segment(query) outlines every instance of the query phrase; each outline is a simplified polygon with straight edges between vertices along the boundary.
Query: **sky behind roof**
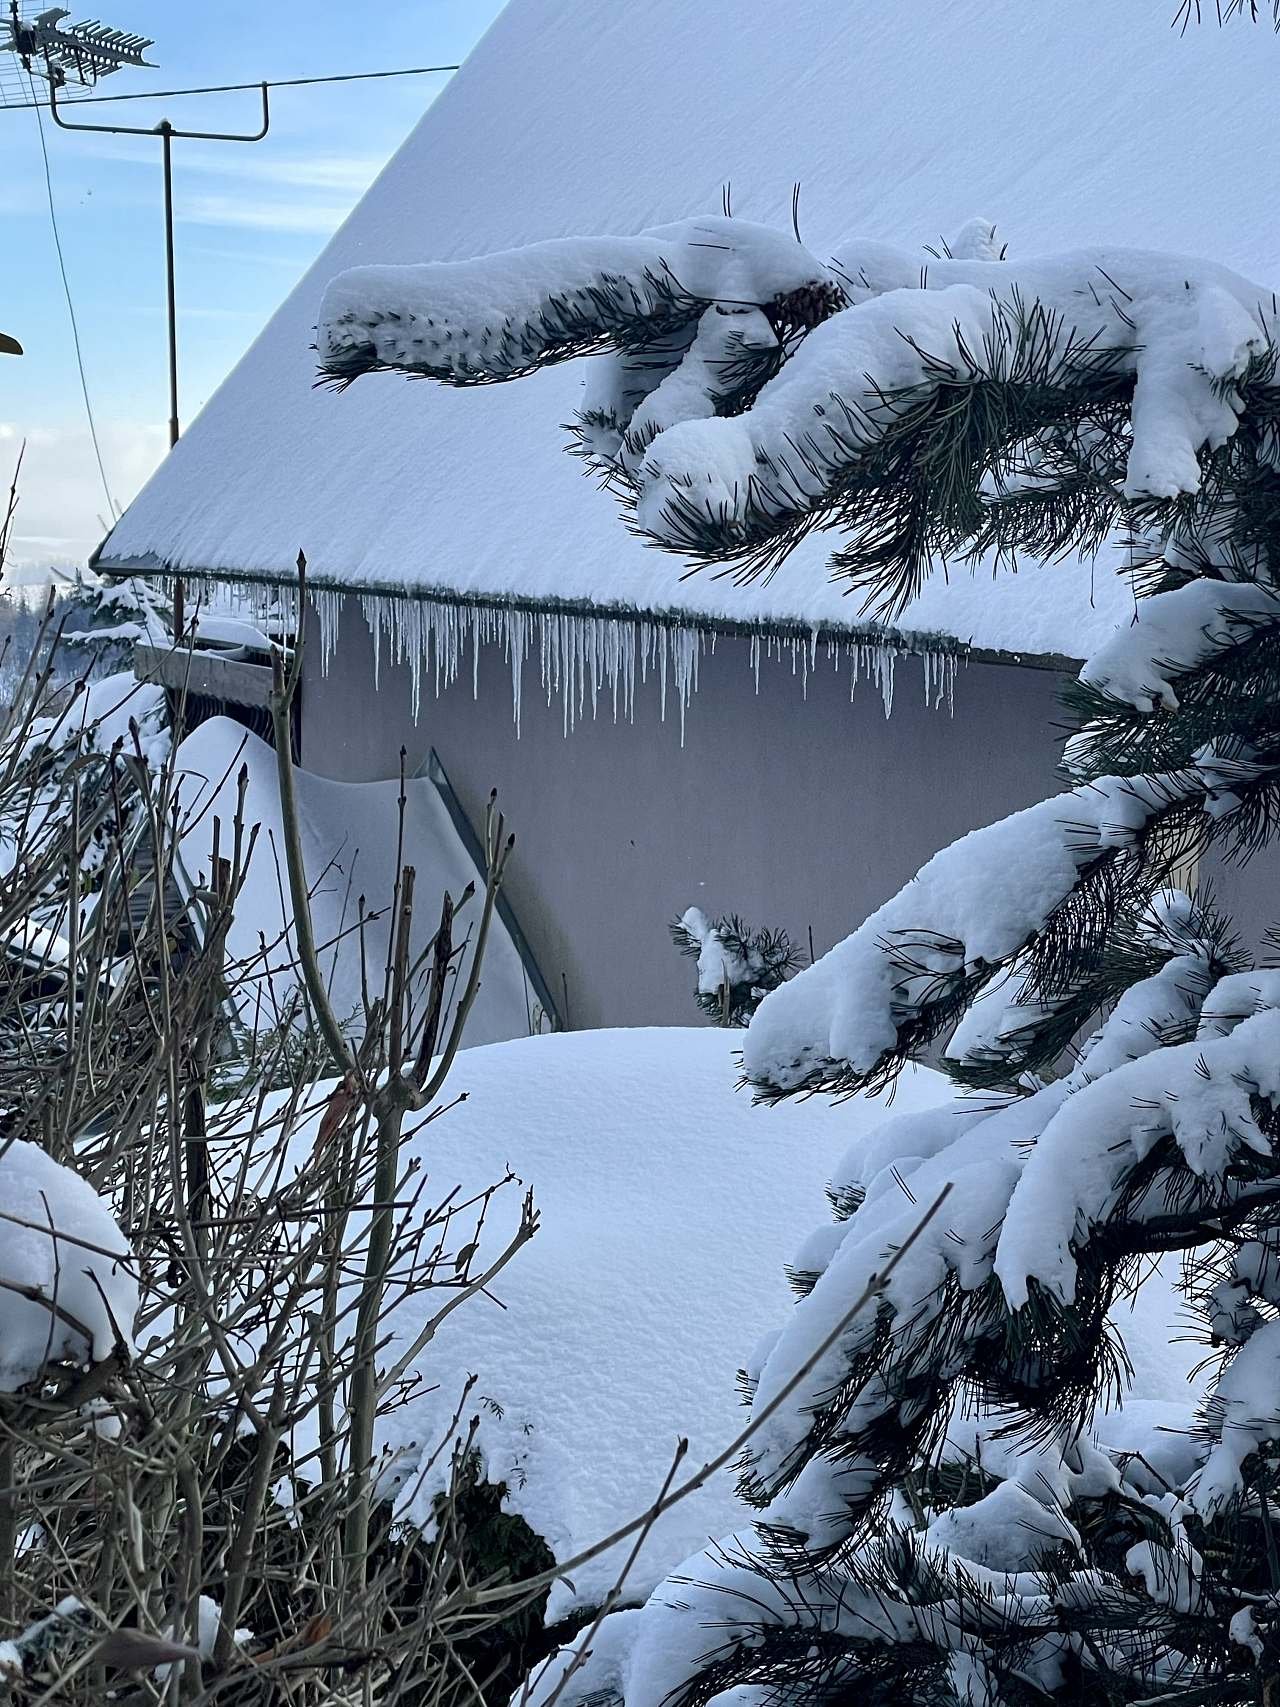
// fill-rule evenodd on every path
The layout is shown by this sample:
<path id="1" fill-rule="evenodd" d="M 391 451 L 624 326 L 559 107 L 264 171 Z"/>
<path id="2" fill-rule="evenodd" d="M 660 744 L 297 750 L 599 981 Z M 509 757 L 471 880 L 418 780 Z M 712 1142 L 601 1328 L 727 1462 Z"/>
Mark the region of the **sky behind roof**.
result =
<path id="1" fill-rule="evenodd" d="M 270 136 L 257 144 L 174 143 L 181 419 L 190 421 L 448 79 L 440 75 L 275 91 Z M 150 138 L 70 134 L 54 127 L 42 114 L 61 234 L 111 499 L 124 506 L 167 447 L 167 386 L 160 145 Z M 27 441 L 14 557 L 33 563 L 80 561 L 105 530 L 107 498 L 93 455 L 52 236 L 36 112 L 0 109 L 0 328 L 22 341 L 25 357 L 0 361 L 0 478 L 6 486 L 20 443 Z M 333 0 L 222 0 L 217 6 L 181 0 L 111 0 L 102 21 L 155 39 L 156 71 L 119 71 L 102 88 L 110 93 L 458 62 L 500 12 L 502 0 L 385 0 L 355 12 Z M 191 129 L 252 130 L 260 117 L 255 94 L 83 106 L 72 117 L 150 127 L 163 117 Z"/>

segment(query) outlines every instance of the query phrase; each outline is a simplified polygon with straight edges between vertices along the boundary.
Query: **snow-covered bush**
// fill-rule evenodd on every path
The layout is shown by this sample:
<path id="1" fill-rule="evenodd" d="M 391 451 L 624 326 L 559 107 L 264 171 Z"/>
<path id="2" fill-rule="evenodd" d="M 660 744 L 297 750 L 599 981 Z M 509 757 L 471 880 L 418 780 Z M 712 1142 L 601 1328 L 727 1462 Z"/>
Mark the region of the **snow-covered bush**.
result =
<path id="1" fill-rule="evenodd" d="M 728 217 L 697 219 L 630 238 L 561 240 L 474 261 L 352 271 L 332 282 L 320 315 L 321 368 L 336 381 L 387 368 L 461 385 L 512 379 L 555 360 L 594 358 L 572 448 L 596 461 L 652 544 L 744 576 L 774 572 L 811 529 L 842 534 L 833 565 L 877 612 L 893 615 L 937 564 L 989 551 L 1044 561 L 1127 534 L 1137 614 L 1080 672 L 1063 793 L 946 848 L 842 944 L 765 997 L 744 1036 L 745 1071 L 762 1098 L 888 1087 L 908 1060 L 944 1045 L 968 1103 L 887 1121 L 831 1182 L 836 1222 L 813 1236 L 792 1267 L 801 1294 L 790 1320 L 756 1349 L 743 1375 L 752 1413 L 740 1484 L 753 1515 L 737 1535 L 691 1560 L 643 1609 L 606 1622 L 542 1672 L 534 1693 L 545 1701 L 705 1702 L 742 1686 L 790 1704 L 850 1698 L 885 1704 L 1268 1700 L 1280 1685 L 1273 1512 L 1280 1493 L 1280 1030 L 1274 972 L 1253 966 L 1205 897 L 1180 893 L 1172 878 L 1211 845 L 1239 858 L 1270 842 L 1280 821 L 1280 323 L 1273 292 L 1202 259 L 1107 249 L 1006 261 L 989 225 L 974 221 L 941 259 L 854 239 L 823 260 L 787 236 Z M 1107 1321 L 1168 1253 L 1187 1255 L 1186 1308 L 1217 1349 L 1195 1441 L 1189 1405 L 1173 1452 L 1157 1430 L 1110 1452 L 1093 1440 L 1100 1405 L 1124 1391 L 1125 1352 Z M 975 1414 L 1020 1448 L 958 1475 L 943 1441 Z"/>
<path id="2" fill-rule="evenodd" d="M 59 1371 L 90 1368 L 114 1355 L 129 1357 L 138 1302 L 138 1286 L 131 1269 L 131 1254 L 108 1207 L 81 1177 L 30 1143 L 16 1139 L 0 1152 L 0 1361 L 0 1392 L 10 1393 L 52 1380 Z"/>
<path id="3" fill-rule="evenodd" d="M 416 1357 L 443 1322 L 489 1287 L 536 1230 L 533 1202 L 514 1179 L 497 1178 L 466 1194 L 423 1168 L 412 1141 L 447 1112 L 441 1097 L 474 997 L 510 841 L 494 811 L 478 891 L 446 897 L 424 951 L 408 951 L 415 873 L 398 865 L 387 963 L 355 1047 L 338 1028 L 319 973 L 287 743 L 279 763 L 280 851 L 289 882 L 307 1048 L 277 1036 L 255 1039 L 259 1070 L 219 1105 L 245 968 L 226 948 L 257 840 L 241 808 L 205 820 L 207 853 L 196 881 L 179 881 L 178 844 L 194 833 L 175 750 L 154 718 L 157 691 L 114 677 L 68 695 L 35 670 L 0 724 L 0 1497 L 0 1696 L 91 1703 L 110 1699 L 272 1702 L 304 1692 L 350 1701 L 391 1688 L 404 1703 L 477 1701 L 476 1663 L 513 1674 L 555 1574 L 477 1604 L 473 1577 L 491 1569 L 498 1544 L 527 1574 L 551 1563 L 516 1518 L 495 1518 L 496 1489 L 478 1478 L 466 1422 L 450 1417 L 423 1446 L 421 1471 L 435 1494 L 429 1531 L 393 1514 L 386 1429 L 420 1385 Z M 507 1195 L 515 1199 L 501 1248 L 480 1247 L 487 1215 Z M 410 1297 L 416 1308 L 413 1344 L 388 1338 L 390 1317 Z M 275 710 L 286 731 L 298 665 L 278 679 Z"/>
<path id="4" fill-rule="evenodd" d="M 765 995 L 786 980 L 800 965 L 800 956 L 785 930 L 751 928 L 735 915 L 727 915 L 712 922 L 699 908 L 691 907 L 670 926 L 673 942 L 680 952 L 696 961 L 697 974 L 695 998 L 700 1011 L 715 1023 L 736 1028 L 746 1024 Z"/>

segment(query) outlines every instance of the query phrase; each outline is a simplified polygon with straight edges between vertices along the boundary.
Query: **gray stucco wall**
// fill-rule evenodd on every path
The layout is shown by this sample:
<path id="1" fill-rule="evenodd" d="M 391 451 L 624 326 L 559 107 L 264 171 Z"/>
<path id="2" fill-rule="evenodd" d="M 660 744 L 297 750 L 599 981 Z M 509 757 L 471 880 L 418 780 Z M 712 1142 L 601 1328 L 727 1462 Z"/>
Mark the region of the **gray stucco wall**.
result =
<path id="1" fill-rule="evenodd" d="M 1212 853 L 1204 862 L 1200 876 L 1222 909 L 1232 920 L 1245 948 L 1266 963 L 1276 964 L 1279 945 L 1265 941 L 1264 933 L 1269 927 L 1280 923 L 1280 847 L 1273 845 L 1244 864 L 1229 864 Z"/>
<path id="2" fill-rule="evenodd" d="M 521 736 L 513 726 L 510 666 L 496 646 L 481 653 L 478 697 L 473 697 L 470 665 L 438 699 L 425 683 L 421 716 L 413 723 L 408 669 L 384 666 L 374 695 L 371 636 L 350 600 L 329 675 L 320 676 L 318 635 L 311 635 L 304 688 L 303 763 L 345 781 L 395 775 L 401 743 L 415 768 L 434 745 L 474 824 L 494 785 L 518 839 L 507 893 L 550 986 L 576 1027 L 693 1022 L 692 967 L 670 945 L 667 922 L 690 904 L 788 928 L 803 943 L 810 928 L 819 953 L 845 935 L 945 842 L 1054 790 L 1057 676 L 1041 670 L 975 664 L 959 671 L 954 713 L 925 707 L 919 659 L 900 659 L 892 717 L 886 720 L 875 684 L 865 681 L 850 704 L 848 675 L 820 668 L 804 690 L 788 664 L 762 662 L 757 693 L 746 640 L 722 639 L 700 665 L 700 686 L 687 715 L 684 745 L 673 699 L 662 722 L 656 684 L 637 688 L 634 723 L 614 723 L 608 706 L 565 736 L 559 704 L 547 708 L 533 660 L 526 667 Z"/>

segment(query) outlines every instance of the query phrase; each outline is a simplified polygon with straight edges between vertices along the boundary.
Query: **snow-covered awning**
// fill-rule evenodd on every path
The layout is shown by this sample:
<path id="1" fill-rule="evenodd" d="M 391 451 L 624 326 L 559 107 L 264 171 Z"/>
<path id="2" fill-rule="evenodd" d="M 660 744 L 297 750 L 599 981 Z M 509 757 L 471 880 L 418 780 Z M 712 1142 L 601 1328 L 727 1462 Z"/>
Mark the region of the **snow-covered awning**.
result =
<path id="1" fill-rule="evenodd" d="M 589 489 L 557 428 L 580 399 L 581 375 L 565 366 L 516 385 L 457 392 L 375 374 L 344 394 L 315 388 L 317 310 L 326 283 L 351 266 L 467 257 L 579 232 L 634 232 L 701 210 L 717 212 L 728 184 L 735 213 L 789 230 L 794 183 L 805 245 L 822 255 L 851 234 L 937 247 L 979 213 L 995 221 L 1015 257 L 1090 244 L 1139 245 L 1211 257 L 1264 282 L 1280 274 L 1280 239 L 1256 214 L 1255 187 L 1238 167 L 1270 136 L 1280 41 L 1240 27 L 1178 35 L 1162 7 L 1027 8 L 1022 0 L 925 0 L 908 10 L 793 0 L 783 22 L 767 0 L 660 0 L 602 11 L 592 0 L 514 0 L 104 544 L 97 566 L 285 583 L 304 548 L 314 587 L 415 601 L 453 621 L 458 610 L 657 625 L 665 634 L 733 628 L 799 640 L 816 632 L 918 651 L 962 651 L 1054 661 L 1085 656 L 1133 609 L 1111 565 L 1071 561 L 992 577 L 989 566 L 937 576 L 885 635 L 829 577 L 824 539 L 810 540 L 772 579 L 741 586 L 647 549 L 620 525 L 612 497 Z"/>

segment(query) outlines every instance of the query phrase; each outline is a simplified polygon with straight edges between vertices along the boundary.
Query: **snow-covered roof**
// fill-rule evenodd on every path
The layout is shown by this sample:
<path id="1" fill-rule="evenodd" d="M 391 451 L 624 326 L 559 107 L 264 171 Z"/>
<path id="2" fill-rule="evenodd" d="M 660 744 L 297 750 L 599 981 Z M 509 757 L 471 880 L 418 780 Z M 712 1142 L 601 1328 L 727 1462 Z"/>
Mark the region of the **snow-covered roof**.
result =
<path id="1" fill-rule="evenodd" d="M 327 280 L 351 265 L 462 258 L 558 235 L 632 231 L 719 208 L 728 183 L 735 213 L 788 228 L 794 182 L 806 245 L 820 253 L 851 234 L 921 245 L 952 237 L 975 213 L 996 221 L 1014 256 L 1108 243 L 1209 256 L 1263 282 L 1280 277 L 1280 238 L 1257 210 L 1257 174 L 1271 146 L 1280 43 L 1261 27 L 1172 29 L 1173 0 L 1088 0 L 1072 6 L 1028 6 L 1025 0 L 920 0 L 910 8 L 794 0 L 781 12 L 770 0 L 664 0 L 603 8 L 594 0 L 513 0 L 111 535 L 100 566 L 134 561 L 237 577 L 286 580 L 301 546 L 317 585 L 438 598 L 665 616 L 686 624 L 849 629 L 863 619 L 825 567 L 831 537 L 810 539 L 772 580 L 741 587 L 704 571 L 684 580 L 681 563 L 626 534 L 609 495 L 589 489 L 554 424 L 570 416 L 583 381 L 574 363 L 514 385 L 455 391 L 374 374 L 343 394 L 314 389 L 316 311 Z M 910 636 L 937 636 L 992 651 L 1082 657 L 1132 610 L 1128 593 L 1108 568 L 1073 561 L 991 579 L 985 571 L 937 576 L 896 625 Z"/>

